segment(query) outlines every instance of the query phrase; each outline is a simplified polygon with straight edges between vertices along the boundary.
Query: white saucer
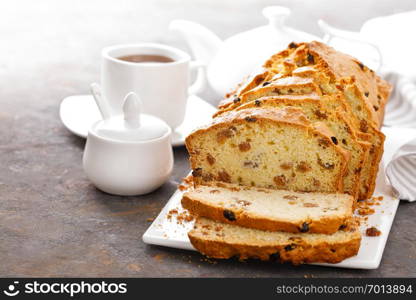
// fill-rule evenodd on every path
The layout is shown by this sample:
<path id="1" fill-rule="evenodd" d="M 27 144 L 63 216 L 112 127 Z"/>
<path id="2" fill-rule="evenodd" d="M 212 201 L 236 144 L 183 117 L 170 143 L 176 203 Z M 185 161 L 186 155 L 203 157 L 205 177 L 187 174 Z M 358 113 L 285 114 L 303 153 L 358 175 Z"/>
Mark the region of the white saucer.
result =
<path id="1" fill-rule="evenodd" d="M 75 95 L 63 99 L 60 106 L 60 118 L 65 127 L 74 134 L 80 137 L 86 138 L 90 127 L 93 123 L 101 119 L 101 116 L 92 95 Z M 180 146 L 184 145 L 184 138 L 194 129 L 209 122 L 216 109 L 214 106 L 208 103 L 197 96 L 191 95 L 188 99 L 184 122 L 179 127 L 175 129 L 172 135 L 172 146 Z"/>

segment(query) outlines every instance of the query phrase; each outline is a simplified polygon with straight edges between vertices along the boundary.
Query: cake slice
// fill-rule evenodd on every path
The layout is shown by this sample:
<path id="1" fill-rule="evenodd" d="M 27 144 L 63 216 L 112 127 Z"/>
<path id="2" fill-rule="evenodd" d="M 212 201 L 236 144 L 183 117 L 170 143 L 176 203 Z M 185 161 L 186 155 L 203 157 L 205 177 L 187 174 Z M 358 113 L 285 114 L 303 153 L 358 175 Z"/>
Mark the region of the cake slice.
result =
<path id="1" fill-rule="evenodd" d="M 341 123 L 350 123 L 346 127 L 349 131 L 344 134 L 355 136 L 354 140 L 362 145 L 357 147 L 356 143 L 346 145 L 340 145 L 352 152 L 352 157 L 344 181 L 344 192 L 352 194 L 355 198 L 364 199 L 370 197 L 373 192 L 379 163 L 383 152 L 384 135 L 366 120 L 372 116 L 362 113 L 361 108 L 363 105 L 356 96 L 357 90 L 356 85 L 349 85 L 345 84 L 345 91 L 351 89 L 356 92 L 349 91 L 345 96 L 337 90 L 335 94 L 327 95 L 319 95 L 319 93 L 314 92 L 310 94 L 300 94 L 305 89 L 291 85 L 287 86 L 280 84 L 274 86 L 274 81 L 270 80 L 264 88 L 262 85 L 247 92 L 241 95 L 236 102 L 221 109 L 213 116 L 216 117 L 233 110 L 239 110 L 254 107 L 275 107 L 290 106 L 301 107 L 310 120 L 315 121 L 320 118 L 337 135 L 339 135 L 338 127 L 343 127 Z M 336 110 L 343 112 L 343 116 L 341 122 L 329 122 L 321 118 L 325 117 L 324 109 L 331 112 Z M 305 78 L 311 82 L 319 81 L 319 86 L 325 86 L 325 93 L 329 92 L 329 84 L 323 79 L 318 80 L 310 78 Z M 322 74 L 318 75 L 311 71 L 311 67 L 301 67 L 302 71 L 297 72 L 297 74 L 314 73 L 316 77 L 322 77 Z M 296 82 L 300 77 L 287 76 L 278 80 L 282 82 L 284 78 L 286 83 L 293 81 L 294 77 Z M 354 107 L 359 112 L 353 112 Z M 311 114 L 311 106 L 314 106 L 313 110 Z M 361 148 L 364 150 L 355 150 Z M 363 151 L 367 153 L 362 154 Z"/>
<path id="2" fill-rule="evenodd" d="M 315 82 L 313 78 L 308 78 L 296 76 L 286 76 L 282 77 L 278 74 L 269 80 L 264 82 L 258 86 L 246 91 L 244 90 L 240 91 L 240 96 L 234 98 L 232 103 L 222 104 L 219 111 L 214 116 L 214 117 L 226 112 L 234 109 L 245 103 L 264 97 L 270 96 L 289 95 L 313 95 L 320 96 L 321 92 L 318 85 Z"/>
<path id="3" fill-rule="evenodd" d="M 391 85 L 376 75 L 374 71 L 368 68 L 358 60 L 348 55 L 338 51 L 322 43 L 314 41 L 310 43 L 290 44 L 289 48 L 271 57 L 263 66 L 271 73 L 289 74 L 292 76 L 299 76 L 303 73 L 308 77 L 313 77 L 323 93 L 328 94 L 333 94 L 339 91 L 345 92 L 344 85 L 350 85 L 354 87 L 353 91 L 356 95 L 361 106 L 361 110 L 355 112 L 364 115 L 368 117 L 367 121 L 375 124 L 378 129 L 381 125 L 384 113 L 384 108 L 388 98 L 391 89 Z M 294 69 L 290 73 L 282 71 L 289 61 L 294 65 Z M 314 71 L 310 75 L 298 71 L 306 67 Z"/>
<path id="4" fill-rule="evenodd" d="M 186 138 L 186 146 L 190 155 L 190 161 L 194 178 L 196 184 L 206 185 L 213 181 L 219 181 L 251 186 L 307 192 L 319 192 L 332 193 L 343 192 L 343 179 L 350 154 L 339 146 L 332 132 L 322 123 L 311 123 L 299 108 L 286 107 L 281 109 L 265 108 L 248 109 L 239 111 L 232 111 L 213 120 L 212 124 L 195 131 Z"/>
<path id="5" fill-rule="evenodd" d="M 353 116 L 351 120 L 361 133 L 361 138 L 371 144 L 369 155 L 368 163 L 363 165 L 363 172 L 369 175 L 367 177 L 361 178 L 360 184 L 359 199 L 367 199 L 371 197 L 375 188 L 375 183 L 380 162 L 383 154 L 384 148 L 385 135 L 378 129 L 381 123 L 375 122 L 370 111 L 368 110 L 362 111 L 363 103 L 362 99 L 364 96 L 352 82 L 344 83 L 344 91 L 345 97 L 353 112 Z M 385 105 L 380 102 L 380 107 Z"/>
<path id="6" fill-rule="evenodd" d="M 263 108 L 270 107 L 275 108 L 294 107 L 301 108 L 310 121 L 315 122 L 323 122 L 334 134 L 335 139 L 343 149 L 347 150 L 351 155 L 350 159 L 347 165 L 347 170 L 343 180 L 344 192 L 352 195 L 356 200 L 359 194 L 360 180 L 361 176 L 370 176 L 362 170 L 365 163 L 366 163 L 371 145 L 367 142 L 361 141 L 345 112 L 346 108 L 342 106 L 342 101 L 336 97 L 309 95 L 298 96 L 288 95 L 281 96 L 265 97 L 243 104 L 236 109 L 241 110 L 249 108 L 261 107 Z"/>
<path id="7" fill-rule="evenodd" d="M 282 69 L 285 64 L 284 61 L 289 60 L 296 62 L 296 65 L 302 67 L 306 66 L 315 70 L 311 75 L 305 75 L 314 77 L 315 81 L 319 86 L 323 94 L 331 95 L 341 92 L 349 105 L 352 113 L 350 116 L 352 121 L 358 130 L 366 134 L 371 145 L 368 163 L 363 166 L 364 172 L 369 174 L 369 176 L 361 178 L 359 199 L 365 199 L 371 197 L 375 187 L 375 182 L 379 165 L 383 151 L 384 136 L 379 129 L 381 127 L 384 114 L 384 109 L 388 99 L 391 89 L 391 85 L 376 75 L 374 71 L 368 68 L 358 60 L 346 54 L 336 51 L 332 48 L 324 44 L 317 42 L 309 43 L 291 44 L 290 50 L 282 52 L 274 56 L 265 63 L 265 68 L 272 72 Z M 301 74 L 293 72 L 294 75 L 301 77 Z"/>
<path id="8" fill-rule="evenodd" d="M 366 118 L 368 123 L 372 123 L 380 129 L 384 113 L 384 109 L 391 90 L 391 85 L 376 75 L 374 71 L 368 68 L 355 58 L 340 52 L 322 43 L 314 41 L 310 43 L 290 44 L 288 48 L 274 55 L 265 62 L 263 72 L 254 76 L 233 95 L 221 103 L 220 110 L 234 108 L 242 104 L 265 96 L 315 93 L 327 95 L 342 93 L 347 96 L 352 94 L 356 98 L 352 108 L 354 112 L 361 119 Z"/>
<path id="9" fill-rule="evenodd" d="M 214 258 L 225 259 L 237 256 L 242 260 L 250 258 L 255 258 L 263 260 L 277 260 L 281 262 L 290 262 L 294 264 L 309 263 L 337 263 L 358 253 L 360 247 L 361 235 L 359 231 L 358 224 L 354 223 L 348 226 L 346 229 L 338 231 L 331 235 L 311 233 L 299 233 L 273 232 L 247 228 L 218 222 L 205 218 L 197 218 L 193 229 L 188 234 L 190 241 L 196 250 L 205 255 Z"/>
<path id="10" fill-rule="evenodd" d="M 343 227 L 352 218 L 352 208 L 354 200 L 351 195 L 341 194 L 302 193 L 279 190 L 246 187 L 230 184 L 218 184 L 211 186 L 200 186 L 190 189 L 184 193 L 182 200 L 182 206 L 189 210 L 191 214 L 208 218 L 226 223 L 262 230 L 291 232 L 296 233 L 303 232 L 331 234 Z"/>

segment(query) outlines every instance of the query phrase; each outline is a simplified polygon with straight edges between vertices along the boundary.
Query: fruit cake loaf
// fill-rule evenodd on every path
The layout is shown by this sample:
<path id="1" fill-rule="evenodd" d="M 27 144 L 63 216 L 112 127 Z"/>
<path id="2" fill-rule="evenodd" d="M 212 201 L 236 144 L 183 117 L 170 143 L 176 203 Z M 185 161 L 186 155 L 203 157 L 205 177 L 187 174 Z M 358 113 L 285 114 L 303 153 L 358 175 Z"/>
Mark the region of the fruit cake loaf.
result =
<path id="1" fill-rule="evenodd" d="M 255 258 L 263 260 L 273 260 L 283 262 L 290 262 L 294 264 L 323 262 L 328 263 L 337 263 L 345 259 L 357 254 L 360 247 L 361 235 L 357 224 L 353 223 L 343 230 L 338 231 L 331 235 L 312 233 L 299 233 L 273 232 L 247 228 L 218 222 L 205 218 L 197 218 L 193 229 L 188 234 L 190 241 L 196 250 L 205 255 L 214 258 L 225 259 L 237 256 L 242 260 L 250 258 Z"/>
<path id="2" fill-rule="evenodd" d="M 230 110 L 243 103 L 247 99 L 241 97 L 255 88 L 265 87 L 276 80 L 288 76 L 295 76 L 299 75 L 302 77 L 311 77 L 317 71 L 311 66 L 298 66 L 293 60 L 295 55 L 297 44 L 291 43 L 288 48 L 272 56 L 264 65 L 264 69 L 259 74 L 255 74 L 247 79 L 245 83 L 241 84 L 234 92 L 227 95 L 227 98 L 221 101 L 218 107 L 220 113 L 225 109 Z M 269 92 L 273 92 L 273 89 L 268 88 Z M 292 47 L 291 45 L 296 45 Z"/>
<path id="3" fill-rule="evenodd" d="M 295 55 L 290 59 L 296 61 L 296 67 L 290 72 L 274 74 L 279 68 L 280 59 L 276 60 L 274 56 L 264 64 L 269 70 L 255 77 L 257 86 L 252 81 L 248 85 L 251 90 L 243 89 L 236 95 L 232 103 L 220 106 L 220 112 L 224 109 L 230 110 L 246 102 L 265 96 L 296 94 L 302 94 L 305 89 L 313 89 L 315 93 L 330 95 L 340 93 L 344 93 L 358 119 L 362 122 L 374 124 L 377 129 L 381 126 L 381 120 L 384 113 L 384 107 L 388 97 L 390 88 L 389 84 L 380 78 L 372 71 L 350 56 L 338 52 L 327 46 L 317 42 L 306 44 L 300 44 L 291 55 Z M 275 56 L 281 58 L 281 52 Z M 258 80 L 262 77 L 264 81 Z"/>
<path id="4" fill-rule="evenodd" d="M 368 121 L 373 122 L 380 128 L 384 112 L 384 108 L 391 89 L 390 85 L 379 77 L 373 71 L 351 56 L 341 53 L 326 45 L 318 42 L 296 44 L 292 42 L 288 48 L 271 57 L 264 65 L 265 70 L 261 74 L 257 75 L 236 94 L 220 105 L 220 109 L 231 104 L 240 105 L 232 102 L 239 98 L 244 102 L 243 94 L 252 93 L 252 89 L 260 89 L 269 85 L 276 81 L 286 81 L 301 81 L 300 77 L 305 79 L 313 78 L 315 83 L 318 84 L 323 93 L 328 94 L 333 94 L 342 90 L 346 80 L 353 84 L 361 101 L 361 110 L 367 113 L 370 117 Z M 270 87 L 264 90 L 272 90 Z M 290 68 L 286 67 L 289 65 L 293 66 Z M 284 79 L 287 76 L 292 78 Z"/>
<path id="5" fill-rule="evenodd" d="M 374 74 L 374 72 L 355 59 L 347 55 L 340 53 L 325 45 L 317 42 L 312 43 L 290 44 L 289 48 L 275 55 L 264 64 L 266 70 L 245 86 L 251 89 L 244 88 L 230 101 L 223 102 L 217 115 L 225 111 L 235 108 L 256 97 L 285 93 L 283 84 L 272 90 L 266 87 L 273 84 L 276 77 L 281 81 L 285 76 L 287 82 L 294 78 L 305 77 L 309 79 L 313 78 L 314 82 L 319 88 L 322 94 L 333 95 L 341 92 L 350 107 L 352 121 L 356 129 L 368 134 L 364 136 L 372 145 L 369 161 L 363 166 L 364 172 L 369 176 L 361 176 L 360 193 L 358 198 L 363 199 L 370 197 L 373 192 L 379 163 L 383 152 L 384 135 L 378 130 L 384 113 L 384 107 L 390 91 L 390 85 Z M 298 93 L 291 88 L 291 94 Z"/>
<path id="6" fill-rule="evenodd" d="M 362 102 L 361 110 L 366 112 L 372 117 L 367 120 L 373 122 L 379 127 L 381 126 L 384 110 L 391 88 L 390 84 L 385 81 L 376 75 L 374 71 L 368 68 L 358 60 L 348 55 L 335 50 L 331 47 L 319 42 L 314 41 L 310 43 L 291 44 L 290 51 L 283 51 L 271 57 L 265 64 L 265 68 L 278 73 L 282 69 L 281 64 L 287 60 L 293 61 L 297 67 L 311 66 L 317 71 L 314 73 L 320 75 L 320 86 L 323 92 L 330 94 L 338 89 L 342 90 L 343 84 L 342 79 L 351 80 L 357 90 L 357 94 Z M 322 84 L 326 81 L 327 84 Z"/>
<path id="7" fill-rule="evenodd" d="M 353 113 L 351 117 L 357 128 L 364 133 L 368 133 L 369 141 L 372 145 L 369 163 L 364 165 L 365 172 L 372 174 L 368 179 L 362 178 L 359 199 L 370 198 L 374 190 L 378 168 L 383 152 L 383 145 L 385 137 L 378 129 L 381 125 L 384 114 L 384 108 L 391 90 L 391 86 L 385 81 L 380 78 L 370 69 L 357 60 L 345 54 L 336 51 L 330 47 L 318 42 L 313 42 L 308 44 L 292 45 L 296 49 L 292 54 L 297 58 L 293 59 L 303 64 L 311 64 L 316 71 L 317 77 L 321 78 L 319 85 L 324 93 L 330 94 L 334 92 L 336 88 L 343 92 L 346 100 L 349 104 Z M 267 64 L 269 68 L 273 68 L 273 64 L 281 60 L 281 57 L 274 61 L 273 57 Z"/>
<path id="8" fill-rule="evenodd" d="M 264 97 L 244 104 L 238 107 L 237 110 L 259 107 L 265 108 L 267 107 L 282 108 L 287 106 L 301 108 L 310 121 L 315 122 L 324 122 L 334 134 L 334 141 L 351 154 L 350 160 L 347 165 L 347 170 L 343 180 L 344 189 L 344 193 L 348 193 L 357 199 L 359 190 L 360 176 L 370 176 L 366 173 L 362 172 L 363 166 L 367 160 L 370 148 L 370 144 L 359 140 L 351 123 L 343 112 L 342 107 L 338 107 L 340 102 L 336 98 L 327 96 L 306 95 L 302 96 L 286 95 L 284 96 Z"/>
<path id="9" fill-rule="evenodd" d="M 385 105 L 391 90 L 391 85 L 376 75 L 374 71 L 370 69 L 356 59 L 346 54 L 336 51 L 332 48 L 324 44 L 317 42 L 313 42 L 307 45 L 310 55 L 317 55 L 319 60 L 321 60 L 326 63 L 326 66 L 318 63 L 318 69 L 321 71 L 326 73 L 331 79 L 331 80 L 338 81 L 342 78 L 351 78 L 357 91 L 358 96 L 363 99 L 366 105 L 363 109 L 364 111 L 368 110 L 368 114 L 372 116 L 371 120 L 380 128 L 382 124 L 383 120 Z"/>
<path id="10" fill-rule="evenodd" d="M 233 184 L 219 183 L 215 186 L 200 186 L 188 189 L 184 194 L 182 200 L 182 206 L 194 215 L 205 217 L 218 221 L 250 228 L 272 231 L 280 231 L 296 233 L 302 232 L 332 234 L 344 226 L 352 218 L 352 208 L 354 200 L 352 196 L 344 194 L 303 193 L 252 187 L 245 187 Z"/>
<path id="11" fill-rule="evenodd" d="M 281 109 L 265 108 L 257 108 L 238 111 L 232 111 L 220 117 L 214 119 L 210 125 L 195 131 L 186 138 L 186 146 L 190 155 L 190 160 L 194 178 L 196 184 L 208 184 L 212 181 L 219 181 L 250 186 L 264 187 L 297 191 L 343 192 L 343 179 L 350 154 L 334 141 L 332 132 L 322 123 L 311 123 L 300 109 L 286 107 Z"/>

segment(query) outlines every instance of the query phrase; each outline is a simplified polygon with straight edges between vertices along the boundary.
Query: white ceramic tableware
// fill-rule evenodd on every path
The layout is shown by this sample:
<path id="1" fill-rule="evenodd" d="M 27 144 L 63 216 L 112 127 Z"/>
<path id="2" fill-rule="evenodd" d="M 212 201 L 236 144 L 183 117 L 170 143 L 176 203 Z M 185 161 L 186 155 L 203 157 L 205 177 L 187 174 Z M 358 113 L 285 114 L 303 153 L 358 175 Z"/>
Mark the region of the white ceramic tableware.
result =
<path id="1" fill-rule="evenodd" d="M 416 41 L 413 37 L 416 24 L 416 10 L 373 18 L 368 20 L 364 23 L 359 32 L 350 31 L 331 28 L 326 28 L 320 25 L 323 31 L 336 39 L 330 43 L 339 46 L 348 50 L 348 44 L 351 44 L 351 40 L 360 40 L 377 47 L 383 58 L 382 65 L 402 75 L 409 77 L 416 82 L 416 70 L 411 62 L 416 50 Z M 367 51 L 361 47 L 351 54 L 356 55 Z M 374 55 L 374 51 L 367 56 Z"/>
<path id="2" fill-rule="evenodd" d="M 320 40 L 320 38 L 311 34 L 294 29 L 285 24 L 286 20 L 290 15 L 290 9 L 279 6 L 268 6 L 263 9 L 263 15 L 268 19 L 269 24 L 240 33 L 229 38 L 223 41 L 214 33 L 200 24 L 185 20 L 175 20 L 170 23 L 170 29 L 175 32 L 179 33 L 187 42 L 195 58 L 207 65 L 207 78 L 210 85 L 216 92 L 218 97 L 222 97 L 233 89 L 246 77 L 257 70 L 270 56 L 286 48 L 290 42 L 306 42 L 314 40 Z"/>
<path id="3" fill-rule="evenodd" d="M 111 110 L 107 101 L 104 100 L 101 94 L 101 89 L 98 83 L 92 83 L 90 86 L 91 93 L 101 114 L 102 119 L 106 119 L 111 117 Z"/>
<path id="4" fill-rule="evenodd" d="M 96 187 L 103 191 L 111 194 L 128 196 L 145 194 L 153 191 L 163 184 L 171 174 L 173 167 L 173 154 L 170 139 L 172 130 L 165 122 L 158 118 L 147 114 L 140 114 L 140 102 L 134 93 L 130 93 L 125 99 L 123 106 L 124 110 L 122 114 L 96 122 L 89 130 L 83 158 L 83 166 L 88 178 L 93 182 Z"/>
<path id="5" fill-rule="evenodd" d="M 188 95 L 196 93 L 203 88 L 204 80 L 200 77 L 190 88 L 190 70 L 197 69 L 199 74 L 203 74 L 203 65 L 196 62 L 191 62 L 190 56 L 186 52 L 169 46 L 152 43 L 143 43 L 141 44 L 134 44 L 118 45 L 105 48 L 102 51 L 101 82 L 102 96 L 104 100 L 108 102 L 112 115 L 116 115 L 122 113 L 122 100 L 127 93 L 134 92 L 141 96 L 143 103 L 143 112 L 161 118 L 173 129 L 180 125 L 184 119 Z M 141 63 L 125 61 L 117 58 L 130 55 L 157 55 L 171 58 L 173 62 L 162 63 L 158 62 L 149 62 Z"/>
<path id="6" fill-rule="evenodd" d="M 377 72 L 379 72 L 383 64 L 383 58 L 382 53 L 379 47 L 369 39 L 359 34 L 359 33 L 336 28 L 322 20 L 318 20 L 318 25 L 325 35 L 323 39 L 325 43 L 333 47 L 339 51 L 349 54 L 363 62 L 364 64 Z"/>
<path id="7" fill-rule="evenodd" d="M 64 98 L 61 103 L 59 112 L 60 118 L 64 126 L 72 133 L 82 138 L 87 138 L 88 132 L 92 125 L 96 122 L 101 119 L 100 112 L 92 95 L 75 95 Z M 172 132 L 171 142 L 173 147 L 183 146 L 185 138 L 188 135 L 196 128 L 204 125 L 208 123 L 212 120 L 212 116 L 216 111 L 215 107 L 201 98 L 195 95 L 190 95 L 188 98 L 184 122 Z"/>

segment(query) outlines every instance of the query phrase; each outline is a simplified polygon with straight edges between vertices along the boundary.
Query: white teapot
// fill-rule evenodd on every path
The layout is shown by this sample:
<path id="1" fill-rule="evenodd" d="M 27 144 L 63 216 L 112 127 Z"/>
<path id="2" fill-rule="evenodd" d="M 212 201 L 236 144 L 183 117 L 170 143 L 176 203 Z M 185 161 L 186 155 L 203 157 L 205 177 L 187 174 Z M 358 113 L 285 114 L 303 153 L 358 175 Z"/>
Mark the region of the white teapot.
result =
<path id="1" fill-rule="evenodd" d="M 169 28 L 173 31 L 177 32 L 182 35 L 187 42 L 194 57 L 199 61 L 206 65 L 206 72 L 207 80 L 216 93 L 218 97 L 222 97 L 227 93 L 231 91 L 247 76 L 262 66 L 263 63 L 272 55 L 286 48 L 290 42 L 308 42 L 314 40 L 319 40 L 321 39 L 305 32 L 296 30 L 285 25 L 285 20 L 290 15 L 290 11 L 287 7 L 273 6 L 263 8 L 263 15 L 269 20 L 269 24 L 244 32 L 235 35 L 223 41 L 212 32 L 203 26 L 194 22 L 183 20 L 176 20 L 172 21 Z M 198 76 L 206 75 L 199 73 Z"/>

